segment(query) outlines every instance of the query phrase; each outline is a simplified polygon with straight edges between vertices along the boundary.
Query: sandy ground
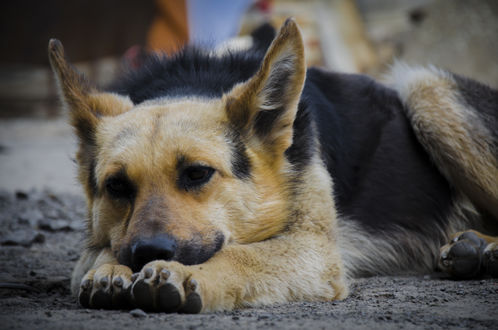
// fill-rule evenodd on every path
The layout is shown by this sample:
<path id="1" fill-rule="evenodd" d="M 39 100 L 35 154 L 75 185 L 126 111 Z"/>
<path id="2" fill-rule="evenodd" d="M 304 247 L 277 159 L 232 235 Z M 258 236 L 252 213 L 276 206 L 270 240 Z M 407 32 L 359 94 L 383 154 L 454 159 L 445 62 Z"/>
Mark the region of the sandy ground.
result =
<path id="1" fill-rule="evenodd" d="M 228 329 L 232 328 L 251 329 L 317 329 L 334 328 L 338 329 L 459 328 L 497 329 L 498 320 L 498 279 L 482 279 L 460 282 L 444 278 L 440 274 L 412 277 L 378 277 L 359 279 L 351 283 L 351 295 L 343 301 L 320 303 L 303 302 L 203 315 L 161 314 L 147 314 L 140 317 L 133 316 L 129 311 L 88 310 L 79 307 L 69 291 L 70 273 L 79 253 L 83 238 L 84 200 L 78 195 L 33 191 L 0 192 L 0 329 L 121 329 L 125 327 L 155 329 Z"/>

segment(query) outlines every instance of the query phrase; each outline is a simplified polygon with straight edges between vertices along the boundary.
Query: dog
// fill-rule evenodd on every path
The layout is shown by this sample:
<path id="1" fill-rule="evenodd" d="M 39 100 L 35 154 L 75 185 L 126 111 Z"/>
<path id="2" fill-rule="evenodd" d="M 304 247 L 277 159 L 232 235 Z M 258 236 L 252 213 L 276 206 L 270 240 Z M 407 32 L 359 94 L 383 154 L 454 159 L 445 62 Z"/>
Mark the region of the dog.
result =
<path id="1" fill-rule="evenodd" d="M 287 20 L 266 50 L 256 49 L 216 54 L 189 48 L 169 58 L 152 57 L 142 69 L 124 74 L 109 91 L 98 90 L 67 62 L 61 43 L 54 39 L 49 42 L 49 58 L 78 140 L 78 176 L 85 192 L 88 206 L 87 241 L 72 276 L 72 290 L 83 307 L 117 309 L 136 307 L 151 311 L 197 313 L 295 301 L 327 301 L 344 299 L 348 294 L 348 279 L 360 276 L 433 272 L 438 268 L 458 278 L 498 275 L 498 92 L 475 81 L 431 67 L 412 67 L 396 63 L 391 70 L 389 82 L 383 85 L 366 76 L 331 72 L 316 68 L 306 69 L 302 37 L 294 19 Z"/>

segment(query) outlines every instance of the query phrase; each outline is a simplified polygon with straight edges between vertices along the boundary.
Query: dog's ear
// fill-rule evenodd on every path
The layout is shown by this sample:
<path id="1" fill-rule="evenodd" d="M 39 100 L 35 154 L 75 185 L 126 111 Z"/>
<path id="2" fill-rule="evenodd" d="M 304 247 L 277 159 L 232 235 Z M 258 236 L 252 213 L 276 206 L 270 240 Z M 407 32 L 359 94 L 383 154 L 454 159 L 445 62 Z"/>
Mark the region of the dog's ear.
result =
<path id="1" fill-rule="evenodd" d="M 99 121 L 99 118 L 103 116 L 114 116 L 132 108 L 133 104 L 128 97 L 120 96 L 115 94 L 98 92 L 88 81 L 85 77 L 69 64 L 65 57 L 62 44 L 57 39 L 51 39 L 48 48 L 48 53 L 51 66 L 56 76 L 59 88 L 63 101 L 69 110 L 71 123 L 75 128 L 77 134 L 82 144 L 94 144 L 95 129 Z"/>
<path id="2" fill-rule="evenodd" d="M 278 34 L 271 44 L 257 73 L 246 82 L 238 85 L 226 96 L 226 110 L 227 116 L 232 126 L 250 139 L 255 138 L 263 144 L 265 148 L 276 154 L 282 154 L 292 143 L 293 126 L 306 74 L 303 43 L 299 28 L 293 19 L 288 19 L 281 28 Z"/>

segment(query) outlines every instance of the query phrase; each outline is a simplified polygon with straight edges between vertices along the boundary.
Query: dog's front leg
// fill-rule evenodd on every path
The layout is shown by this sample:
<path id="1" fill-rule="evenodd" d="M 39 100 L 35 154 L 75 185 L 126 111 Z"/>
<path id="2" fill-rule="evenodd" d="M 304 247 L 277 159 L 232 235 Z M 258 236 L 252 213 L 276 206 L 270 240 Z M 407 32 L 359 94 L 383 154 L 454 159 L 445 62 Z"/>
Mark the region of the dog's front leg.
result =
<path id="1" fill-rule="evenodd" d="M 241 307 L 301 300 L 325 300 L 342 299 L 348 294 L 344 281 L 341 261 L 334 244 L 325 236 L 295 234 L 279 237 L 256 243 L 244 245 L 228 245 L 204 264 L 188 266 L 175 262 L 156 260 L 145 265 L 132 287 L 132 296 L 135 304 L 143 309 L 168 312 L 175 311 L 194 313 L 231 309 Z"/>
<path id="2" fill-rule="evenodd" d="M 84 307 L 114 309 L 127 308 L 130 304 L 130 293 L 132 272 L 130 268 L 124 265 L 120 265 L 109 248 L 104 248 L 100 250 L 85 250 L 79 260 L 73 272 L 71 287 L 74 295 L 78 295 L 78 301 Z"/>

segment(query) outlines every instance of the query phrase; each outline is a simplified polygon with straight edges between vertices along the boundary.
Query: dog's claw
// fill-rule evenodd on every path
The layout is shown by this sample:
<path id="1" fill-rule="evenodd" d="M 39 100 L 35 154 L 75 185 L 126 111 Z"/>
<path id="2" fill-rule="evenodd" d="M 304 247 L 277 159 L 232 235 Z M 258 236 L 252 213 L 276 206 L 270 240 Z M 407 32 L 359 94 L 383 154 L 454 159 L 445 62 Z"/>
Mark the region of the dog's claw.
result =
<path id="1" fill-rule="evenodd" d="M 165 269 L 163 269 L 160 274 L 161 275 L 161 279 L 163 280 L 167 280 L 170 276 L 171 275 L 170 271 L 169 271 Z"/>
<path id="2" fill-rule="evenodd" d="M 144 278 L 149 279 L 147 278 L 151 278 L 154 272 L 155 271 L 151 268 L 146 268 L 144 271 Z"/>
<path id="3" fill-rule="evenodd" d="M 88 279 L 87 279 L 83 281 L 82 281 L 81 285 L 81 289 L 84 290 L 86 290 L 90 288 L 92 284 L 93 281 Z"/>
<path id="4" fill-rule="evenodd" d="M 108 277 L 104 277 L 100 279 L 100 283 L 101 287 L 106 288 L 108 286 L 109 282 L 109 281 Z"/>
<path id="5" fill-rule="evenodd" d="M 114 278 L 113 283 L 113 285 L 119 288 L 121 288 L 123 285 L 123 281 L 121 277 L 116 277 L 118 278 Z"/>

